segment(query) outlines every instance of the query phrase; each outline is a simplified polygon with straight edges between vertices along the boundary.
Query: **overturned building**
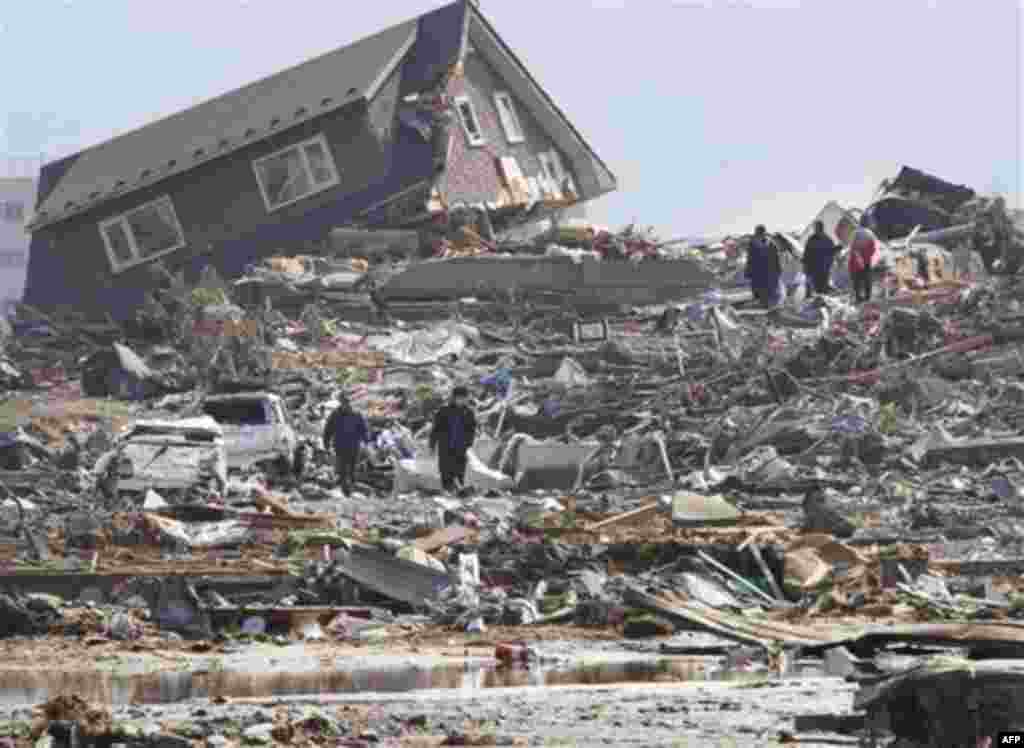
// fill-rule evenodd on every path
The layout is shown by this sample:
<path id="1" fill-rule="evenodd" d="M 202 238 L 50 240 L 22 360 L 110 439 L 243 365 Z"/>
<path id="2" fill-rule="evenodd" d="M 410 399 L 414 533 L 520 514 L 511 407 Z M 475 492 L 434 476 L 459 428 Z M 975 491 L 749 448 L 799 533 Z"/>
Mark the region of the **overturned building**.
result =
<path id="1" fill-rule="evenodd" d="M 41 308 L 67 307 L 90 316 L 127 317 L 143 303 L 146 292 L 170 272 L 195 276 L 208 265 L 229 277 L 240 275 L 249 264 L 288 247 L 326 244 L 330 229 L 343 225 L 415 226 L 451 205 L 484 205 L 495 214 L 548 204 L 554 210 L 616 190 L 616 179 L 471 1 L 459 0 L 437 10 L 44 167 L 40 176 L 25 294 L 26 303 Z"/>

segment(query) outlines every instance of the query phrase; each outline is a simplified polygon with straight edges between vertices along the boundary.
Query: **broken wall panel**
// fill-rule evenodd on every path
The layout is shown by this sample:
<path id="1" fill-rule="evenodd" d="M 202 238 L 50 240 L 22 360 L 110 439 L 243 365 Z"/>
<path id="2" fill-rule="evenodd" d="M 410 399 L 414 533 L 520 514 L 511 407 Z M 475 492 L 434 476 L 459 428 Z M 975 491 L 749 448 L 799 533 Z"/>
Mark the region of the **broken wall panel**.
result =
<path id="1" fill-rule="evenodd" d="M 458 202 L 477 203 L 495 202 L 500 191 L 505 188 L 505 181 L 496 162 L 501 159 L 513 159 L 524 179 L 535 178 L 545 176 L 539 155 L 557 147 L 531 113 L 513 96 L 516 112 L 524 139 L 517 143 L 510 143 L 502 124 L 495 98 L 496 93 L 510 93 L 508 86 L 479 50 L 466 55 L 464 62 L 464 74 L 451 81 L 448 92 L 451 97 L 469 96 L 486 140 L 485 146 L 473 146 L 469 144 L 460 123 L 455 122 L 451 132 L 455 140 L 451 152 L 451 160 L 442 183 L 442 192 L 450 205 Z M 568 161 L 563 155 L 559 160 L 567 176 L 573 176 Z"/>
<path id="2" fill-rule="evenodd" d="M 572 171 L 578 195 L 585 200 L 593 199 L 616 189 L 617 180 L 554 101 L 480 13 L 472 13 L 469 18 L 468 31 L 471 44 L 485 54 L 488 60 L 509 85 L 509 90 L 540 121 L 554 124 L 549 132 L 558 147 L 559 155 L 570 159 L 563 164 Z"/>
<path id="3" fill-rule="evenodd" d="M 414 607 L 419 607 L 432 600 L 449 585 L 449 577 L 428 567 L 370 548 L 355 547 L 337 562 L 337 569 L 348 578 L 390 599 L 405 603 Z"/>

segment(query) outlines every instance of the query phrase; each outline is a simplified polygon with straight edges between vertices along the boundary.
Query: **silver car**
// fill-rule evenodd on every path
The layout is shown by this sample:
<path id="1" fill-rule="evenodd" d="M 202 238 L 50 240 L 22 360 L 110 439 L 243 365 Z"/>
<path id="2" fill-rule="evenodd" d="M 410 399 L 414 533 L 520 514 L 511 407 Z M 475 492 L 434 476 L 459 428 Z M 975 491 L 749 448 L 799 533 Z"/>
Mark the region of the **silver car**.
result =
<path id="1" fill-rule="evenodd" d="M 122 437 L 111 451 L 100 457 L 94 468 L 102 489 L 108 495 L 140 495 L 151 489 L 160 492 L 182 492 L 197 487 L 204 487 L 223 492 L 227 484 L 227 459 L 223 430 L 211 417 L 172 421 L 139 421 Z"/>
<path id="2" fill-rule="evenodd" d="M 290 423 L 281 396 L 266 392 L 245 392 L 239 393 L 207 396 L 200 405 L 203 414 L 214 419 L 223 430 L 229 469 L 245 469 L 255 465 L 270 463 L 281 473 L 291 473 L 302 463 L 299 438 Z"/>

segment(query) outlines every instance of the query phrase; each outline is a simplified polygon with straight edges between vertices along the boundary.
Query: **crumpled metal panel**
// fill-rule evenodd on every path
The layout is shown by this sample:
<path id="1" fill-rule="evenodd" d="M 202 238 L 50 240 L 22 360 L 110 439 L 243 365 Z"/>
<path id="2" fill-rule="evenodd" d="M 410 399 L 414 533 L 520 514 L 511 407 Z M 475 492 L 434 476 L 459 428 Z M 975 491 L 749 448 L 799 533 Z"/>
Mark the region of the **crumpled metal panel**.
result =
<path id="1" fill-rule="evenodd" d="M 348 578 L 388 598 L 420 608 L 427 602 L 435 599 L 451 583 L 448 575 L 418 564 L 397 558 L 387 553 L 368 548 L 356 547 L 336 561 L 336 568 Z"/>

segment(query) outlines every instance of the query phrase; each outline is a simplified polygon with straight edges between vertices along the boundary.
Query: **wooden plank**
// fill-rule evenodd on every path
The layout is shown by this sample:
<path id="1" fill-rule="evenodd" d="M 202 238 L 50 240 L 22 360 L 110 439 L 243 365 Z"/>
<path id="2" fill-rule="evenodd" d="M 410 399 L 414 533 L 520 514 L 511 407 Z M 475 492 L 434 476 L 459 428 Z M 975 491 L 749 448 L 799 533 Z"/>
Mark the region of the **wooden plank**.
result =
<path id="1" fill-rule="evenodd" d="M 463 540 L 469 534 L 469 530 L 465 527 L 461 526 L 451 526 L 434 532 L 429 535 L 425 536 L 414 541 L 413 544 L 416 548 L 425 552 L 430 552 Z"/>
<path id="2" fill-rule="evenodd" d="M 649 519 L 657 514 L 660 506 L 659 502 L 653 502 L 642 507 L 590 525 L 588 529 L 589 532 L 595 532 L 610 527 L 621 525 L 629 525 L 641 520 Z"/>

